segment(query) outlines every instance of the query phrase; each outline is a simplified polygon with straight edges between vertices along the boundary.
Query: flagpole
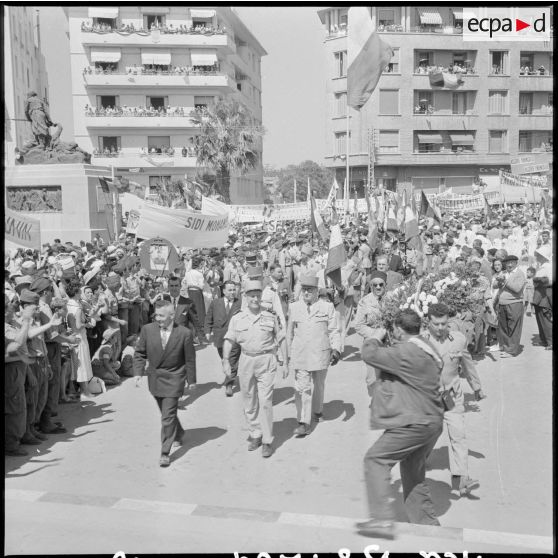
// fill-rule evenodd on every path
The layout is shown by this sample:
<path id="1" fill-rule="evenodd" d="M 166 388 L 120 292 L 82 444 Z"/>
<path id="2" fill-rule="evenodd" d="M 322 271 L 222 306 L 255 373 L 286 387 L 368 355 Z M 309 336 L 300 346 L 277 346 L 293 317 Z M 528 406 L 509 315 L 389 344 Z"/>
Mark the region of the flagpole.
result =
<path id="1" fill-rule="evenodd" d="M 349 203 L 349 185 L 350 163 L 350 108 L 347 103 L 346 126 L 346 176 L 344 188 L 344 199 L 345 221 L 345 225 L 349 224 L 348 223 Z"/>
<path id="2" fill-rule="evenodd" d="M 297 199 L 297 184 L 296 179 L 293 179 L 294 183 L 294 198 L 293 202 L 296 203 Z"/>
<path id="3" fill-rule="evenodd" d="M 116 189 L 113 192 L 113 217 L 114 237 L 114 241 L 116 241 L 118 237 L 117 228 L 118 221 L 117 220 L 117 211 L 118 195 Z M 115 187 L 115 174 L 114 165 L 111 165 L 111 179 L 114 189 Z"/>

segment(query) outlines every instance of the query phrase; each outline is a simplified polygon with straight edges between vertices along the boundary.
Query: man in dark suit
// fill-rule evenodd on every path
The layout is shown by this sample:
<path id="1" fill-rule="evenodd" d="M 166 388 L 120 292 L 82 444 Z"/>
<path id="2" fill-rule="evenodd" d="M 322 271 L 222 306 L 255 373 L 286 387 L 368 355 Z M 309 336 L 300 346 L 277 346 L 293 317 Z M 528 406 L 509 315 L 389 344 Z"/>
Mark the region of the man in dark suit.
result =
<path id="1" fill-rule="evenodd" d="M 213 331 L 213 342 L 218 352 L 220 358 L 223 359 L 223 351 L 224 337 L 227 331 L 231 317 L 241 310 L 241 300 L 236 297 L 237 289 L 235 283 L 231 281 L 226 281 L 223 286 L 223 298 L 219 298 L 212 301 L 206 314 L 205 323 L 205 332 L 207 336 Z M 224 385 L 227 398 L 233 396 L 233 387 L 238 369 L 238 360 L 240 356 L 240 346 L 235 346 L 231 352 L 229 361 L 231 365 L 231 375 L 226 377 Z"/>
<path id="2" fill-rule="evenodd" d="M 186 380 L 195 382 L 196 372 L 196 357 L 193 341 L 193 336 L 190 330 L 174 323 L 175 314 L 172 302 L 160 300 L 155 303 L 154 323 L 143 326 L 136 347 L 133 359 L 133 367 L 137 387 L 139 383 L 139 377 L 143 375 L 147 360 L 149 365 L 147 370 L 149 390 L 156 400 L 162 415 L 162 425 L 161 434 L 162 444 L 160 466 L 167 467 L 170 463 L 169 455 L 174 441 L 179 446 L 184 432 L 177 415 L 178 402 L 183 393 Z"/>
<path id="3" fill-rule="evenodd" d="M 385 241 L 383 245 L 383 254 L 387 257 L 388 261 L 388 269 L 400 273 L 404 272 L 403 264 L 401 256 L 398 255 L 393 252 L 393 245 L 392 241 Z"/>

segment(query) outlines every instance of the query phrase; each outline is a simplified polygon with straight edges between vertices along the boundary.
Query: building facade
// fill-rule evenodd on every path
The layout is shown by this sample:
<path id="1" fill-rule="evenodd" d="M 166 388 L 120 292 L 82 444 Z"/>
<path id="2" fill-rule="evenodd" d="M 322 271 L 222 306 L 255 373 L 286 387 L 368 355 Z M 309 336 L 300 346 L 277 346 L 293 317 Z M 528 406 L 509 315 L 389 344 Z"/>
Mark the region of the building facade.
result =
<path id="1" fill-rule="evenodd" d="M 116 176 L 122 176 L 151 188 L 157 188 L 164 182 L 184 179 L 206 171 L 197 167 L 192 142 L 196 132 L 189 115 L 193 109 L 202 110 L 220 97 L 236 96 L 250 111 L 255 124 L 262 125 L 261 58 L 267 53 L 233 10 L 227 7 L 204 8 L 123 5 L 118 7 L 104 6 L 69 6 L 65 9 L 69 27 L 75 140 L 81 147 L 95 154 L 92 163 L 114 167 Z M 243 175 L 233 175 L 231 182 L 231 203 L 261 203 L 263 199 L 263 169 L 261 165 Z"/>
<path id="2" fill-rule="evenodd" d="M 40 27 L 36 9 L 31 6 L 4 6 L 3 20 L 4 38 L 4 65 L 5 87 L 4 91 L 5 123 L 5 165 L 9 166 L 14 164 L 15 159 L 14 152 L 16 146 L 22 146 L 31 136 L 31 127 L 24 114 L 26 98 L 29 91 L 33 91 L 48 104 L 48 84 L 44 58 L 40 49 Z"/>
<path id="3" fill-rule="evenodd" d="M 462 37 L 463 7 L 382 6 L 370 8 L 372 22 L 382 39 L 393 48 L 394 54 L 368 103 L 358 112 L 349 108 L 350 128 L 349 158 L 351 187 L 362 188 L 367 181 L 371 151 L 375 162 L 374 175 L 377 184 L 393 190 L 401 183 L 431 191 L 442 191 L 450 187 L 456 192 L 470 192 L 473 185 L 496 176 L 500 169 L 509 171 L 511 158 L 534 153 L 537 160 L 548 161 L 552 155 L 553 69 L 552 42 L 464 42 Z M 343 183 L 346 173 L 347 105 L 347 50 L 348 8 L 329 8 L 317 12 L 326 30 L 324 49 L 327 62 L 326 166 L 335 170 L 339 184 Z M 461 84 L 455 89 L 431 85 L 429 72 L 435 68 L 445 70 L 447 76 L 459 77 Z"/>

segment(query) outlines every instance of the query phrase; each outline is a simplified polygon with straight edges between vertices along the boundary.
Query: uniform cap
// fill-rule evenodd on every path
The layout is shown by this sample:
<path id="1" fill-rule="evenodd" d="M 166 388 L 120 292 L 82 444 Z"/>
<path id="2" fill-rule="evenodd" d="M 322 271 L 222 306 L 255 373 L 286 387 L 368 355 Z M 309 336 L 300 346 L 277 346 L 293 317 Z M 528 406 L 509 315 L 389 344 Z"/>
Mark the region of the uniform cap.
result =
<path id="1" fill-rule="evenodd" d="M 309 245 L 304 245 L 301 249 L 301 253 L 305 255 L 310 257 L 313 256 L 313 248 Z"/>
<path id="2" fill-rule="evenodd" d="M 247 273 L 248 277 L 252 278 L 257 277 L 263 277 L 263 268 L 260 266 L 248 266 L 247 271 Z"/>
<path id="3" fill-rule="evenodd" d="M 38 304 L 39 302 L 39 298 L 40 298 L 38 294 L 29 290 L 30 289 L 24 289 L 19 296 L 20 302 L 25 303 Z"/>
<path id="4" fill-rule="evenodd" d="M 509 254 L 502 259 L 502 263 L 505 263 L 509 261 L 513 261 L 517 262 L 519 259 L 518 257 L 512 254 Z"/>
<path id="5" fill-rule="evenodd" d="M 382 279 L 385 282 L 383 283 L 387 282 L 387 274 L 384 272 L 377 270 L 375 270 L 371 272 L 370 277 L 370 281 L 376 278 Z"/>
<path id="6" fill-rule="evenodd" d="M 263 289 L 263 286 L 261 281 L 255 280 L 250 280 L 246 282 L 246 287 L 245 292 L 256 291 L 260 291 L 260 293 Z"/>
<path id="7" fill-rule="evenodd" d="M 24 285 L 26 284 L 31 285 L 33 281 L 33 277 L 32 277 L 28 275 L 23 275 L 25 276 L 16 276 L 15 278 L 15 282 L 16 286 Z"/>
<path id="8" fill-rule="evenodd" d="M 300 282 L 301 286 L 305 287 L 318 287 L 318 278 L 317 276 L 307 275 L 302 275 L 300 278 Z"/>

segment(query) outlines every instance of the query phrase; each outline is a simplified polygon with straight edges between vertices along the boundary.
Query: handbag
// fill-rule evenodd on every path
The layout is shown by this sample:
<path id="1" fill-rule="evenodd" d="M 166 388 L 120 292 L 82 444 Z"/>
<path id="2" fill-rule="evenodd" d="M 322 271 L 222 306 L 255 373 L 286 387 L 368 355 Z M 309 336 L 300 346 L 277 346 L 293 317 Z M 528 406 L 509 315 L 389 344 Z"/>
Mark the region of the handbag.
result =
<path id="1" fill-rule="evenodd" d="M 103 393 L 107 391 L 105 384 L 103 380 L 99 378 L 94 376 L 92 377 L 88 383 L 88 389 L 91 394 L 97 395 Z"/>

